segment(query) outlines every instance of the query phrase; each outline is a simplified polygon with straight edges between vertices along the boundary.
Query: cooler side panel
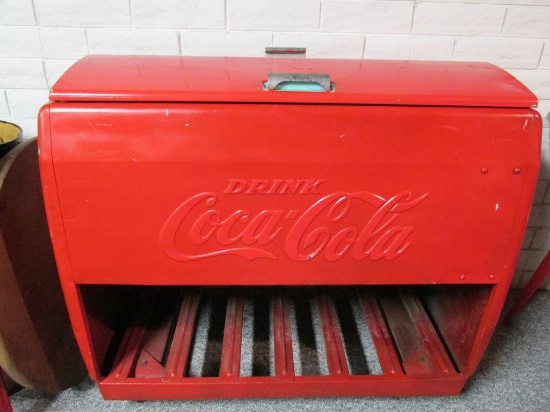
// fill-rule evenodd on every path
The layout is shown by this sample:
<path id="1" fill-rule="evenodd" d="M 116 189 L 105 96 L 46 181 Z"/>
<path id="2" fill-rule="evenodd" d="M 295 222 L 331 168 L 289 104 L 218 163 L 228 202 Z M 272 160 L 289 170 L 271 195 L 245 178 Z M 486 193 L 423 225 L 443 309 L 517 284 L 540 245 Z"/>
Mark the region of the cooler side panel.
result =
<path id="1" fill-rule="evenodd" d="M 58 187 L 55 174 L 52 148 L 51 113 L 56 104 L 46 104 L 40 111 L 38 122 L 38 151 L 40 175 L 45 205 L 46 214 L 58 273 L 72 328 L 79 348 L 88 371 L 93 379 L 99 379 L 99 374 L 92 354 L 89 330 L 81 302 L 80 295 L 75 284 L 65 230 L 62 209 L 59 199 Z M 54 135 L 53 139 L 58 140 Z"/>

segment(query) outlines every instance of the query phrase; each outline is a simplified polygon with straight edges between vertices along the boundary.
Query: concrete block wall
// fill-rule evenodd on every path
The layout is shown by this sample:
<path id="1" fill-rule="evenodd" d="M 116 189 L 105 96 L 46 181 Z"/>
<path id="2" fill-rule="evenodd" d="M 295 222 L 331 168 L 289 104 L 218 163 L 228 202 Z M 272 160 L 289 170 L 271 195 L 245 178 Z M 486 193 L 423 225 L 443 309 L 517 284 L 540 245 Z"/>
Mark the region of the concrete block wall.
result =
<path id="1" fill-rule="evenodd" d="M 263 56 L 265 46 L 299 46 L 308 48 L 308 57 L 330 58 L 489 61 L 507 70 L 531 88 L 540 99 L 539 110 L 544 117 L 543 154 L 539 183 L 523 248 L 516 270 L 515 286 L 523 284 L 536 268 L 550 246 L 550 152 L 547 114 L 550 110 L 550 0 L 199 0 L 0 0 L 0 119 L 14 122 L 22 126 L 26 136 L 36 135 L 36 115 L 39 108 L 47 100 L 48 90 L 64 71 L 79 58 L 90 53 L 188 55 Z"/>

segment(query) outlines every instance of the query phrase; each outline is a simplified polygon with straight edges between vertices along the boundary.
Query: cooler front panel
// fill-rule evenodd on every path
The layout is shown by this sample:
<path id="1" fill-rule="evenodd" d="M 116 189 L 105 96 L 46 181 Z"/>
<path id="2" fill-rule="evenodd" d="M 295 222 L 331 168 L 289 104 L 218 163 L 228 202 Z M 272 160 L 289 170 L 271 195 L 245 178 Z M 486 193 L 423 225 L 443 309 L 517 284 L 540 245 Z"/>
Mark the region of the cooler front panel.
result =
<path id="1" fill-rule="evenodd" d="M 207 285 L 212 284 L 403 284 L 426 283 L 493 283 L 511 275 L 513 268 L 504 266 L 506 254 L 518 252 L 510 249 L 512 230 L 517 217 L 524 220 L 528 211 L 518 209 L 528 169 L 537 167 L 541 123 L 535 111 L 524 109 L 272 104 L 54 103 L 50 106 L 51 149 L 54 171 L 73 279 L 78 283 L 181 284 Z"/>

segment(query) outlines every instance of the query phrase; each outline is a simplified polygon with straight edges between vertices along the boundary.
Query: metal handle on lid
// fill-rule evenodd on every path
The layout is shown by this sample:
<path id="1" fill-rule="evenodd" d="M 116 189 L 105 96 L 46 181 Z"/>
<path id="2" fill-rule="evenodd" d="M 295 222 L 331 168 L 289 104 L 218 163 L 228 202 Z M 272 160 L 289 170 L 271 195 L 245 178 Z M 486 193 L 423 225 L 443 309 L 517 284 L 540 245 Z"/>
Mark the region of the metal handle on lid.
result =
<path id="1" fill-rule="evenodd" d="M 306 48 L 298 47 L 265 47 L 265 53 L 266 57 L 283 57 L 300 58 L 304 58 L 306 55 Z"/>
<path id="2" fill-rule="evenodd" d="M 330 79 L 330 74 L 298 73 L 269 73 L 267 82 L 264 82 L 264 90 L 292 91 L 321 92 L 330 92 L 334 91 L 334 86 Z"/>

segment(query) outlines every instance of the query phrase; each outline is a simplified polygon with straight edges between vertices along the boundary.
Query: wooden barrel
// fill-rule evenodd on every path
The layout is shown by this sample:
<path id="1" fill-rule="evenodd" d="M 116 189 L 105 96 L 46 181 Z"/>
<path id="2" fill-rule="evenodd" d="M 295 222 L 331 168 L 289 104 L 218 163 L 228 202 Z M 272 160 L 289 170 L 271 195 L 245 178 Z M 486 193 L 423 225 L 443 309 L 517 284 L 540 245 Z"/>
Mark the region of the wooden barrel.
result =
<path id="1" fill-rule="evenodd" d="M 36 138 L 19 145 L 0 161 L 0 367 L 15 381 L 23 386 L 50 393 L 55 393 L 79 382 L 86 374 L 71 328 L 58 277 L 45 215 L 38 166 Z"/>

